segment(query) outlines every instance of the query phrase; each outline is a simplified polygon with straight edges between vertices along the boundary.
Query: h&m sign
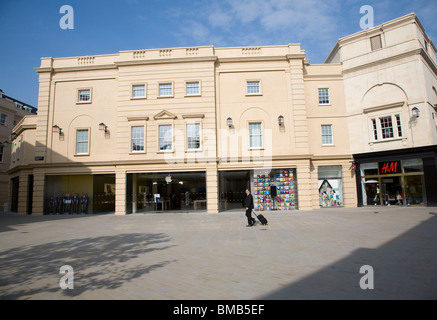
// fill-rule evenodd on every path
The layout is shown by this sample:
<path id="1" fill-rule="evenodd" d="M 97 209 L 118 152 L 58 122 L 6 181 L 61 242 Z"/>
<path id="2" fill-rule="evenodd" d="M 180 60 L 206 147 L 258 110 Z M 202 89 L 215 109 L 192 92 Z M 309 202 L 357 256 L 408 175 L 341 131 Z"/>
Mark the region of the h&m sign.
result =
<path id="1" fill-rule="evenodd" d="M 401 167 L 401 162 L 399 161 L 386 161 L 384 162 L 379 162 L 378 164 L 378 168 L 379 174 L 391 174 L 400 173 L 402 172 Z"/>

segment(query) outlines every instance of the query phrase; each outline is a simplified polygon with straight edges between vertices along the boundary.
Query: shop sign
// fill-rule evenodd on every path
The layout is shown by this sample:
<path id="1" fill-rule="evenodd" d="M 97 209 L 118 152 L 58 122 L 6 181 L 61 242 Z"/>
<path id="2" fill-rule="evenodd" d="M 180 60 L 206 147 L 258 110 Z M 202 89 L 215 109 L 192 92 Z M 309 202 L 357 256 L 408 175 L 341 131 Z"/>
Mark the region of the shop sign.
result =
<path id="1" fill-rule="evenodd" d="M 388 161 L 384 162 L 379 162 L 378 164 L 379 174 L 390 174 L 401 173 L 401 165 L 400 161 Z"/>

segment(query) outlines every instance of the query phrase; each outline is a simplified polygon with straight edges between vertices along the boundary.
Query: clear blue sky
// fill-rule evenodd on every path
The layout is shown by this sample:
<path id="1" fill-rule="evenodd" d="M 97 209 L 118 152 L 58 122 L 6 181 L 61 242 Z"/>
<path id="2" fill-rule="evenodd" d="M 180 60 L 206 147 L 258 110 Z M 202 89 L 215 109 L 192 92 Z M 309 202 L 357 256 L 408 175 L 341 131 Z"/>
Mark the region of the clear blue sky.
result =
<path id="1" fill-rule="evenodd" d="M 427 33 L 437 46 L 437 0 L 392 0 L 368 1 L 350 0 L 346 1 L 332 0 L 166 0 L 0 0 L 0 87 L 6 94 L 36 107 L 38 96 L 38 77 L 34 68 L 39 67 L 41 57 L 62 57 L 116 53 L 125 50 L 213 45 L 217 47 L 271 45 L 285 45 L 291 43 L 300 43 L 311 63 L 322 63 L 339 38 L 360 31 L 360 7 L 367 4 L 374 8 L 374 26 L 412 12 L 417 14 Z M 59 22 L 64 15 L 59 12 L 62 5 L 70 5 L 74 10 L 74 29 L 61 29 Z"/>

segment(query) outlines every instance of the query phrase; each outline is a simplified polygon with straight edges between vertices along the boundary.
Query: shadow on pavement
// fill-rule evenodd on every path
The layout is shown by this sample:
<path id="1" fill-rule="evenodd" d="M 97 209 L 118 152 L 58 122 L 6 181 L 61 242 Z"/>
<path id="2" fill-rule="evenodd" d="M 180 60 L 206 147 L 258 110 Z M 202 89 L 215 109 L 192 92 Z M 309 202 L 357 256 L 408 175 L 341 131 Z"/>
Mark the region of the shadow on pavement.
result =
<path id="1" fill-rule="evenodd" d="M 369 248 L 360 248 L 345 258 L 334 263 L 302 279 L 287 285 L 266 295 L 256 298 L 261 300 L 306 299 L 402 299 L 437 299 L 437 213 L 429 212 L 432 217 L 396 238 L 375 249 Z M 360 289 L 360 279 L 365 276 L 363 280 L 366 284 L 370 283 L 367 278 L 370 274 L 366 272 L 360 273 L 360 268 L 364 265 L 370 265 L 373 269 L 374 289 Z"/>
<path id="2" fill-rule="evenodd" d="M 152 264 L 145 264 L 143 255 L 155 251 L 166 250 L 174 245 L 164 245 L 171 239 L 163 233 L 152 233 L 144 234 L 134 233 L 114 236 L 106 236 L 91 238 L 77 239 L 11 249 L 0 253 L 0 299 L 28 299 L 41 297 L 46 298 L 59 297 L 59 291 L 64 296 L 77 296 L 87 291 L 105 289 L 116 289 L 125 283 L 138 278 L 156 269 L 164 267 L 175 261 L 164 261 Z M 74 289 L 61 290 L 60 285 L 60 280 L 66 273 L 60 273 L 60 268 L 64 265 L 70 265 L 74 272 Z"/>

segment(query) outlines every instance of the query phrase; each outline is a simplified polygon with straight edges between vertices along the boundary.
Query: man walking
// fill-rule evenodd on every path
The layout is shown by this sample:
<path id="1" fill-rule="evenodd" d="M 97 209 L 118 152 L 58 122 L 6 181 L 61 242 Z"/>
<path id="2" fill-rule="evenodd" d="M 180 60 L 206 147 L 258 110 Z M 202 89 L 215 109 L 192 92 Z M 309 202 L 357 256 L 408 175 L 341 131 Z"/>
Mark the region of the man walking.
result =
<path id="1" fill-rule="evenodd" d="M 253 198 L 253 197 L 251 194 L 249 189 L 247 187 L 246 191 L 245 191 L 247 196 L 244 203 L 246 210 L 246 216 L 248 221 L 248 225 L 246 226 L 253 226 L 256 220 L 253 217 L 252 219 L 251 213 L 254 207 Z"/>

